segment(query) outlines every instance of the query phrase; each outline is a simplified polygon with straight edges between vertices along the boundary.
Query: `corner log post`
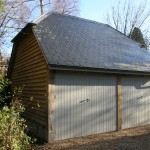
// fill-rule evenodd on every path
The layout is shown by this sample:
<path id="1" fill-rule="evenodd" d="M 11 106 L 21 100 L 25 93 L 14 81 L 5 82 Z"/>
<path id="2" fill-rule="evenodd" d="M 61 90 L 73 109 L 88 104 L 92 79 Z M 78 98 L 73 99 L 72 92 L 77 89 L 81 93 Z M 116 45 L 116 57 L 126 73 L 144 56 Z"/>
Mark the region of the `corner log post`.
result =
<path id="1" fill-rule="evenodd" d="M 117 129 L 118 131 L 122 129 L 122 83 L 121 76 L 118 76 L 117 79 L 117 105 L 118 109 L 116 110 L 118 110 L 117 115 Z"/>
<path id="2" fill-rule="evenodd" d="M 54 77 L 54 73 L 51 69 L 49 72 L 48 88 L 48 142 L 54 141 L 55 139 L 55 132 L 56 134 L 55 129 L 55 123 L 54 119 L 55 105 L 55 92 Z"/>

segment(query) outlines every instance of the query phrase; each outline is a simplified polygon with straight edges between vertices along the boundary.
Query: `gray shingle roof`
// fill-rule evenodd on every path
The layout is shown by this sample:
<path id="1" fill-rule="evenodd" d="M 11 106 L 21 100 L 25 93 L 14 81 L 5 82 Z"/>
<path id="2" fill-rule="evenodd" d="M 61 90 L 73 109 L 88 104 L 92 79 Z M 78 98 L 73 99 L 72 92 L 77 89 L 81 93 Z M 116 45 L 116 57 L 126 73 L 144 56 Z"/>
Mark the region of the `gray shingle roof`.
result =
<path id="1" fill-rule="evenodd" d="M 107 25 L 71 16 L 58 14 L 58 13 L 49 13 L 45 15 L 32 22 L 36 24 L 33 29 L 42 48 L 47 61 L 49 65 L 77 67 L 88 67 L 98 69 L 111 69 L 120 70 L 137 71 L 150 72 L 150 54 L 145 48 L 140 48 L 139 44 L 133 41 L 121 33 L 111 27 Z"/>

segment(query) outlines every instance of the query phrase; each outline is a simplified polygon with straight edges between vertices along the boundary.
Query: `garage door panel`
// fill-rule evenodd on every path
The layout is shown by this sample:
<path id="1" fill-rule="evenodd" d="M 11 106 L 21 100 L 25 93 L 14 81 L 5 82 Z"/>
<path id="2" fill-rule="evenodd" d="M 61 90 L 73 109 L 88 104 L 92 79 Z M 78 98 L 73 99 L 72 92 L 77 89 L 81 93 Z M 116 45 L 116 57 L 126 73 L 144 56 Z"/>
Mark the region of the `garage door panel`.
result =
<path id="1" fill-rule="evenodd" d="M 149 92 L 150 87 L 150 83 L 149 79 L 141 78 L 123 78 L 122 83 L 122 87 L 123 105 L 123 122 L 122 127 L 123 129 L 128 128 L 145 125 L 150 123 L 149 121 L 150 117 L 148 114 L 150 114 L 150 101 L 149 97 L 150 91 Z"/>
<path id="2" fill-rule="evenodd" d="M 65 75 L 56 74 L 55 82 L 56 108 L 55 118 L 56 126 L 56 140 L 80 136 L 84 136 L 92 134 L 107 132 L 116 130 L 116 79 L 112 77 L 105 77 L 74 75 Z"/>

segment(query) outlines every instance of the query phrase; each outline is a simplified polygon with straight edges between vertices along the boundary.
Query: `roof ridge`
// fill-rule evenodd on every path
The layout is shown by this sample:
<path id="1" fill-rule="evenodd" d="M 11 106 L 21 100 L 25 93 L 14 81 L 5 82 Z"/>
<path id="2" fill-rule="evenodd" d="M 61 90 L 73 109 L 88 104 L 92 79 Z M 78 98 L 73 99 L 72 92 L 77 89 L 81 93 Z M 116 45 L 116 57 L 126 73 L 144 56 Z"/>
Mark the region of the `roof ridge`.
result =
<path id="1" fill-rule="evenodd" d="M 88 19 L 87 19 L 80 17 L 67 14 L 57 13 L 59 12 L 54 12 L 52 13 L 58 14 L 63 16 L 67 16 L 68 17 L 77 19 L 88 22 L 99 24 L 107 25 L 107 24 L 96 21 Z"/>
<path id="2" fill-rule="evenodd" d="M 36 23 L 36 24 L 40 22 L 47 17 L 52 14 L 55 14 L 68 17 L 76 19 L 90 23 L 92 23 L 100 25 L 104 25 L 110 27 L 115 30 L 122 35 L 123 35 L 131 41 L 138 45 L 139 45 L 139 43 L 133 40 L 126 35 L 124 34 L 120 31 L 119 31 L 113 27 L 107 24 L 92 20 L 83 18 L 80 17 L 67 14 L 63 14 L 55 11 L 49 11 L 45 13 L 37 18 L 30 23 Z"/>
<path id="3" fill-rule="evenodd" d="M 52 14 L 56 14 L 68 17 L 80 20 L 93 23 L 98 24 L 100 24 L 107 25 L 107 24 L 92 20 L 83 18 L 80 17 L 67 14 L 63 14 L 55 11 L 49 11 L 47 12 L 33 20 L 32 23 L 38 23 L 50 15 Z M 39 19 L 39 22 L 38 21 Z"/>
<path id="4" fill-rule="evenodd" d="M 43 19 L 45 19 L 46 17 L 53 13 L 51 11 L 49 11 L 39 16 L 39 17 L 36 18 L 37 18 L 31 21 L 31 23 L 36 23 L 37 24 L 39 22 L 38 20 L 42 21 Z M 41 18 L 42 20 L 40 20 Z"/>

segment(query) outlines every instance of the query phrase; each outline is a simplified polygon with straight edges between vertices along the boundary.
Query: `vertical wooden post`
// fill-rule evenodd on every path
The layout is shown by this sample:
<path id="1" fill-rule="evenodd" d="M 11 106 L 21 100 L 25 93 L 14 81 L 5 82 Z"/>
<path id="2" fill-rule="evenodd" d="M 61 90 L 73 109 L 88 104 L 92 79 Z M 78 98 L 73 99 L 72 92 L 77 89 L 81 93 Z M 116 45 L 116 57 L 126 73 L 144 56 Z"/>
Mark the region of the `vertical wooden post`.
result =
<path id="1" fill-rule="evenodd" d="M 121 78 L 119 75 L 117 78 L 117 96 L 118 102 L 117 100 L 118 104 L 117 103 L 118 107 L 118 116 L 117 123 L 118 121 L 117 129 L 120 130 L 122 129 L 122 85 Z"/>
<path id="2" fill-rule="evenodd" d="M 55 123 L 54 119 L 55 103 L 55 90 L 54 92 L 55 88 L 54 90 L 55 87 L 54 82 L 54 78 L 53 71 L 49 71 L 49 76 L 48 91 L 48 142 L 50 142 L 54 140 L 55 140 Z"/>

